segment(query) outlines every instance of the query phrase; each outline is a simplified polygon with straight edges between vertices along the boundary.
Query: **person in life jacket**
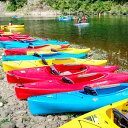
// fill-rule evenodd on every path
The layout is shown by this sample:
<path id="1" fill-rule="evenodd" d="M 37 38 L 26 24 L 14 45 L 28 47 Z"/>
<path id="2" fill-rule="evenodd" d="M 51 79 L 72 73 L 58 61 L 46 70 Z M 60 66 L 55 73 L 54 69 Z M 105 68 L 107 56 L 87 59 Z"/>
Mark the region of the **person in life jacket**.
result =
<path id="1" fill-rule="evenodd" d="M 83 16 L 82 19 L 83 22 L 86 22 L 87 19 L 86 16 Z"/>
<path id="2" fill-rule="evenodd" d="M 13 25 L 11 20 L 8 25 L 11 26 Z"/>
<path id="3" fill-rule="evenodd" d="M 78 21 L 76 22 L 81 23 L 82 22 L 81 18 L 78 18 Z"/>

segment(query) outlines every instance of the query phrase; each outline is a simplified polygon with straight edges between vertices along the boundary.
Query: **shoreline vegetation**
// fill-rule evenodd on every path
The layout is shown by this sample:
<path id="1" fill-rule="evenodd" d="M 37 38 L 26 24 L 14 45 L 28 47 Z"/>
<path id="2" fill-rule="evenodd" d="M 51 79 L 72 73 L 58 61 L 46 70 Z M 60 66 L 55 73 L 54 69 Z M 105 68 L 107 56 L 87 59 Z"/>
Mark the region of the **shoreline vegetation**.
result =
<path id="1" fill-rule="evenodd" d="M 54 17 L 62 15 L 85 15 L 90 16 L 99 15 L 97 16 L 106 15 L 128 15 L 128 4 L 127 0 L 88 0 L 53 0 L 55 1 L 47 0 L 18 0 L 20 1 L 14 0 L 0 0 L 0 2 L 5 3 L 5 16 L 13 15 L 30 16 L 39 16 L 50 17 Z"/>

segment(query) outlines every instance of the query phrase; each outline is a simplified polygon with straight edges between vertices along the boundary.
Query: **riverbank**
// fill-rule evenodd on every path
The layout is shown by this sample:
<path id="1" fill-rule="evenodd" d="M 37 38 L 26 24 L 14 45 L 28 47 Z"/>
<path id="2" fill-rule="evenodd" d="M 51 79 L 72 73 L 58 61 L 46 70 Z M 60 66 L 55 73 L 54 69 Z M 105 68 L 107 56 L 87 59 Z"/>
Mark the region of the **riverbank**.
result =
<path id="1" fill-rule="evenodd" d="M 7 12 L 7 7 L 8 3 L 4 2 L 1 2 L 0 0 L 0 11 L 1 15 L 0 17 L 10 17 L 14 16 L 29 17 L 58 17 L 56 16 L 61 15 L 61 12 L 58 10 L 56 10 L 47 5 L 43 3 L 44 4 L 41 4 L 41 0 L 39 0 L 37 1 L 39 2 L 35 2 L 38 0 L 36 0 L 35 1 L 33 4 L 32 2 L 33 0 L 31 2 L 25 5 L 23 6 L 25 7 L 20 8 L 15 11 L 10 11 L 8 10 Z"/>
<path id="2" fill-rule="evenodd" d="M 0 76 L 1 74 L 0 81 L 0 86 L 1 84 L 0 91 L 0 128 L 56 128 L 75 118 L 74 115 L 82 114 L 83 113 L 78 113 L 76 114 L 72 113 L 64 114 L 66 113 L 60 114 L 46 115 L 38 116 L 34 116 L 30 114 L 26 100 L 18 100 L 15 95 L 14 86 L 14 84 L 11 84 L 7 83 L 6 77 L 5 74 L 2 69 L 2 62 L 0 59 Z M 107 57 L 105 53 L 97 50 L 98 51 L 91 51 L 90 56 L 89 58 L 94 59 L 107 59 Z M 73 44 L 71 44 L 71 48 L 72 47 L 80 48 L 81 46 Z M 0 58 L 1 58 L 3 53 L 2 49 L 0 49 Z M 120 69 L 116 72 L 125 72 L 125 71 Z"/>
<path id="3" fill-rule="evenodd" d="M 15 10 L 14 8 L 18 6 L 12 4 L 12 5 L 8 2 L 4 2 L 0 1 L 0 7 L 1 17 L 10 17 L 14 16 L 31 17 L 56 17 L 62 15 L 77 15 L 79 16 L 84 15 L 91 16 L 98 15 L 99 17 L 103 15 L 128 15 L 128 2 L 126 2 L 122 4 L 116 2 L 108 1 L 98 1 L 91 3 L 78 1 L 78 3 L 70 3 L 72 2 L 67 3 L 66 0 L 64 5 L 63 3 L 64 1 L 59 1 L 53 2 L 55 1 L 48 2 L 50 1 L 45 0 L 45 2 L 42 2 L 42 0 L 27 0 L 27 3 L 22 5 L 24 6 Z M 79 6 L 76 6 L 76 4 L 79 4 Z"/>

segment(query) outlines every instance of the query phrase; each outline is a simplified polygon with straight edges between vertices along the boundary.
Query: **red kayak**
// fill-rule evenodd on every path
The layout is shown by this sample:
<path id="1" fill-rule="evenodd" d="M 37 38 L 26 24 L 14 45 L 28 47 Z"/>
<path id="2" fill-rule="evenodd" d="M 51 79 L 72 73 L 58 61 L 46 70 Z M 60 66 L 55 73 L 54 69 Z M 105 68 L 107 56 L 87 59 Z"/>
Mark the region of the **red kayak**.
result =
<path id="1" fill-rule="evenodd" d="M 8 49 L 4 49 L 4 54 L 7 55 L 27 55 L 27 51 L 35 51 L 35 52 L 40 50 L 44 50 L 45 51 L 51 49 L 52 47 L 61 48 L 59 49 L 63 48 L 67 48 L 69 45 L 69 44 L 55 45 L 53 46 L 48 44 L 48 45 L 34 46 L 29 46 L 25 48 L 20 48 Z"/>
<path id="2" fill-rule="evenodd" d="M 13 41 L 15 40 L 8 37 L 0 37 L 0 41 Z"/>
<path id="3" fill-rule="evenodd" d="M 0 30 L 0 34 L 3 34 L 4 32 L 4 30 Z"/>
<path id="4" fill-rule="evenodd" d="M 105 85 L 121 83 L 127 83 L 128 81 L 128 73 L 89 73 L 91 74 L 80 75 L 68 77 L 63 77 L 60 79 L 59 80 L 54 78 L 46 79 L 45 81 L 41 82 L 37 82 L 29 83 L 19 84 L 15 85 L 15 90 L 17 98 L 22 99 L 27 99 L 28 97 L 42 95 L 55 93 L 66 92 L 72 91 L 81 90 L 85 87 L 83 86 L 89 86 L 94 88 L 95 87 L 99 87 Z M 42 74 L 41 74 L 39 75 L 44 75 Z"/>
<path id="5" fill-rule="evenodd" d="M 0 37 L 0 41 L 33 41 L 38 39 L 27 37 L 30 35 L 18 35 L 16 36 L 4 37 Z M 43 39 L 41 40 L 48 41 L 48 39 L 47 39 Z"/>
<path id="6" fill-rule="evenodd" d="M 82 75 L 83 74 L 99 72 L 113 72 L 119 67 L 117 66 L 96 66 L 92 65 L 78 64 L 60 64 L 58 65 L 54 65 L 41 67 L 29 68 L 16 70 L 8 71 L 6 74 L 8 83 L 23 83 L 34 82 L 43 81 L 45 80 L 54 78 L 55 79 L 61 79 L 62 76 L 71 77 L 69 76 L 74 76 L 80 74 Z"/>

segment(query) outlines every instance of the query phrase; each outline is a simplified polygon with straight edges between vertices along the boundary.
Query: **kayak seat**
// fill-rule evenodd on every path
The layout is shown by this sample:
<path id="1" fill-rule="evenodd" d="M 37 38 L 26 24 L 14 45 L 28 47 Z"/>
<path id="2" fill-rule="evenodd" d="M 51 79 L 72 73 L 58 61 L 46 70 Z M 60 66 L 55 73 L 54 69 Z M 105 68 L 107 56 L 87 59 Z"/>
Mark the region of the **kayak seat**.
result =
<path id="1" fill-rule="evenodd" d="M 28 45 L 28 48 L 33 48 L 33 46 Z"/>
<path id="2" fill-rule="evenodd" d="M 96 92 L 97 91 L 92 88 L 88 86 L 84 86 L 84 93 L 87 95 L 98 95 L 98 93 Z"/>
<path id="3" fill-rule="evenodd" d="M 37 53 L 34 53 L 33 56 L 40 57 L 41 57 L 41 55 Z"/>
<path id="4" fill-rule="evenodd" d="M 114 108 L 112 108 L 114 115 L 114 123 L 118 125 L 119 127 L 123 128 L 127 128 L 128 124 L 128 118 L 123 114 L 121 112 Z"/>
<path id="5" fill-rule="evenodd" d="M 73 74 L 69 71 L 64 71 L 66 72 L 61 72 L 60 75 L 69 75 Z"/>
<path id="6" fill-rule="evenodd" d="M 31 42 L 29 42 L 29 45 L 33 45 L 33 43 Z"/>
<path id="7" fill-rule="evenodd" d="M 44 65 L 48 65 L 47 61 L 43 58 L 42 57 L 42 61 Z"/>
<path id="8" fill-rule="evenodd" d="M 57 50 L 52 48 L 51 49 L 52 52 L 57 52 Z"/>
<path id="9" fill-rule="evenodd" d="M 50 65 L 50 69 L 52 74 L 55 75 L 60 75 L 60 74 L 53 65 Z"/>
<path id="10" fill-rule="evenodd" d="M 74 82 L 70 79 L 66 77 L 62 77 L 62 80 L 66 83 L 70 84 L 74 84 Z"/>

